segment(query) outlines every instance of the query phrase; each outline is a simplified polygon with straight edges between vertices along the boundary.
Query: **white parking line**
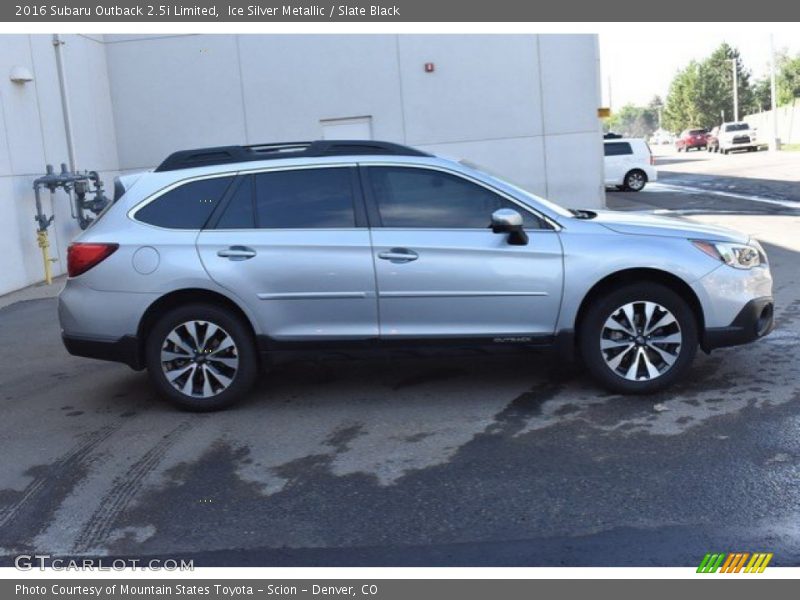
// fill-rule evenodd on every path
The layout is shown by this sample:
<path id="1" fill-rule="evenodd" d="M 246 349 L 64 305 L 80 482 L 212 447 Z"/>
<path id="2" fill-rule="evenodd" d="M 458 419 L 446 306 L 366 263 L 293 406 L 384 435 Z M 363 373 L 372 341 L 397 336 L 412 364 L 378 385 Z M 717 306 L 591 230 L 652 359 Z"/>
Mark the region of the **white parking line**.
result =
<path id="1" fill-rule="evenodd" d="M 653 182 L 642 191 L 660 192 L 658 191 L 688 194 L 709 194 L 739 199 L 789 208 L 800 209 L 800 202 L 785 200 L 777 200 L 760 196 L 721 191 L 681 185 L 667 184 L 659 182 Z"/>

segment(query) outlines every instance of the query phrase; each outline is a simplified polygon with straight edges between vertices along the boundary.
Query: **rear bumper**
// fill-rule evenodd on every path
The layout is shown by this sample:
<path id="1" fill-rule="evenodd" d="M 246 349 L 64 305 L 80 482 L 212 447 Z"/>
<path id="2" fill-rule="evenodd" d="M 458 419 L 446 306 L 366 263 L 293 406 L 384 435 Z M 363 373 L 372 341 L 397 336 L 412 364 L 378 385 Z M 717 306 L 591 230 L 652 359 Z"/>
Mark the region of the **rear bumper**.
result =
<path id="1" fill-rule="evenodd" d="M 746 304 L 734 319 L 729 326 L 721 327 L 707 328 L 703 336 L 701 347 L 706 353 L 716 348 L 739 345 L 752 342 L 770 333 L 774 327 L 774 305 L 772 297 L 763 297 L 751 300 Z"/>
<path id="2" fill-rule="evenodd" d="M 701 148 L 706 147 L 708 141 L 704 140 L 689 140 L 691 141 L 686 141 L 684 145 L 688 148 Z"/>
<path id="3" fill-rule="evenodd" d="M 70 354 L 77 356 L 122 363 L 126 364 L 135 370 L 142 370 L 145 366 L 140 350 L 138 339 L 134 336 L 124 336 L 115 340 L 110 340 L 62 334 L 62 339 L 65 347 Z"/>

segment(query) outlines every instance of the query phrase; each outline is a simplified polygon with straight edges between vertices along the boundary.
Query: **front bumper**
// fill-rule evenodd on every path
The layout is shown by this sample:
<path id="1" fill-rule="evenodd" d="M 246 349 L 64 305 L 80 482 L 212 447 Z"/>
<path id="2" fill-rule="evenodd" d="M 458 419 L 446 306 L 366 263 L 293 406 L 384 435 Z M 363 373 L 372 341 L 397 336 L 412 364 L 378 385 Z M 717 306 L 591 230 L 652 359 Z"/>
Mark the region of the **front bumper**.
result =
<path id="1" fill-rule="evenodd" d="M 752 342 L 770 333 L 774 327 L 774 303 L 772 297 L 760 297 L 748 302 L 728 326 L 707 328 L 704 333 L 701 343 L 701 347 L 706 353 L 716 348 L 739 345 Z"/>
<path id="2" fill-rule="evenodd" d="M 115 340 L 111 340 L 70 335 L 62 333 L 62 338 L 64 345 L 69 353 L 76 356 L 123 363 L 135 370 L 142 370 L 144 366 L 144 361 L 142 357 L 138 340 L 135 336 L 124 336 Z"/>

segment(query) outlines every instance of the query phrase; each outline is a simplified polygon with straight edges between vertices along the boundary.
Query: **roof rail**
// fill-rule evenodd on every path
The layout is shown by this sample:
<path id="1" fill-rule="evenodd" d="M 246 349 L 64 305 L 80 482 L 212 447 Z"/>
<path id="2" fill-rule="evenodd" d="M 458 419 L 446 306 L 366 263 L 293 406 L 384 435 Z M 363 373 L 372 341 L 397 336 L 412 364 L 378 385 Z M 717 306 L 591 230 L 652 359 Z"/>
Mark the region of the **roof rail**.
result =
<path id="1" fill-rule="evenodd" d="M 197 167 L 229 164 L 242 162 L 292 158 L 357 155 L 378 155 L 429 156 L 429 154 L 413 148 L 389 142 L 366 140 L 318 140 L 312 141 L 249 145 L 245 146 L 222 146 L 178 151 L 171 154 L 155 169 L 156 173 Z"/>

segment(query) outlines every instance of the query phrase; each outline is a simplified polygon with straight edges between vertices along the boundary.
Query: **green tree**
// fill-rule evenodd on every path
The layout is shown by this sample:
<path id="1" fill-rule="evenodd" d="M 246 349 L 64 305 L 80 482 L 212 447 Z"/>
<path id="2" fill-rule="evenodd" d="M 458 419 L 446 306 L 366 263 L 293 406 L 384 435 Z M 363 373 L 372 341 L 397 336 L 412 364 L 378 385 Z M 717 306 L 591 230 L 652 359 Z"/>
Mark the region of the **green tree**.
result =
<path id="1" fill-rule="evenodd" d="M 755 81 L 753 85 L 754 102 L 755 102 L 757 111 L 763 111 L 770 110 L 771 106 L 771 85 L 769 77 L 766 77 Z"/>
<path id="2" fill-rule="evenodd" d="M 791 104 L 796 98 L 800 97 L 800 53 L 792 58 L 785 51 L 778 56 L 776 61 L 777 71 L 776 75 L 777 101 L 778 106 L 782 106 L 787 104 Z"/>
<path id="3" fill-rule="evenodd" d="M 700 126 L 700 117 L 697 110 L 696 101 L 699 94 L 698 88 L 699 74 L 699 64 L 695 61 L 691 61 L 687 66 L 676 74 L 670 85 L 663 112 L 663 128 L 676 132 L 688 127 L 695 127 Z"/>
<path id="4" fill-rule="evenodd" d="M 605 125 L 606 131 L 612 131 L 623 134 L 627 137 L 646 137 L 652 134 L 658 126 L 658 114 L 656 106 L 652 106 L 652 102 L 645 107 L 641 107 L 630 104 L 624 106 L 617 112 L 607 119 Z"/>
<path id="5" fill-rule="evenodd" d="M 757 100 L 753 90 L 750 71 L 746 69 L 737 50 L 726 43 L 722 43 L 712 54 L 701 62 L 693 61 L 682 70 L 677 73 L 671 84 L 664 110 L 664 127 L 675 132 L 692 127 L 712 127 L 720 122 L 724 113 L 725 120 L 734 120 L 733 85 L 733 64 L 736 68 L 739 111 L 739 118 L 757 108 Z"/>
<path id="6" fill-rule="evenodd" d="M 793 57 L 784 51 L 776 55 L 776 72 L 777 106 L 783 106 L 793 103 L 796 98 L 800 97 L 800 54 Z M 770 110 L 772 101 L 771 94 L 771 84 L 769 76 L 756 81 L 753 86 L 756 110 Z"/>
<path id="7" fill-rule="evenodd" d="M 733 81 L 733 60 L 737 74 L 737 81 L 739 117 L 756 110 L 757 106 L 751 83 L 751 73 L 743 66 L 738 50 L 723 42 L 709 57 L 700 64 L 699 73 L 700 78 L 698 104 L 698 110 L 701 116 L 703 126 L 712 126 L 720 122 L 724 110 L 725 120 L 734 120 Z"/>

